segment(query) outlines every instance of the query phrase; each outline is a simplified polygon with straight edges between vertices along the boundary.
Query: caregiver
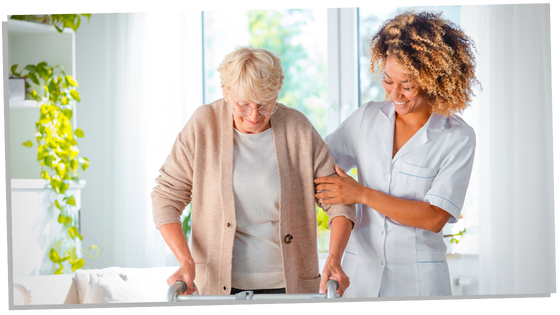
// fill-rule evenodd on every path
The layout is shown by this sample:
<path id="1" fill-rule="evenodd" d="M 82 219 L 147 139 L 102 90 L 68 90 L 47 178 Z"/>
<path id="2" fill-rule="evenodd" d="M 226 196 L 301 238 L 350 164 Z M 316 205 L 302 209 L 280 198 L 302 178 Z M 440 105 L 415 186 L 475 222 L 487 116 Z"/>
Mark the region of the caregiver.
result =
<path id="1" fill-rule="evenodd" d="M 344 297 L 368 297 L 450 295 L 451 289 L 442 229 L 447 222 L 455 224 L 460 215 L 471 173 L 475 149 L 475 135 L 473 129 L 455 114 L 463 111 L 471 101 L 472 86 L 479 83 L 475 76 L 474 42 L 453 24 L 441 18 L 441 14 L 407 12 L 385 22 L 371 41 L 371 71 L 382 70 L 383 79 L 382 83 L 388 101 L 367 103 L 361 106 L 325 139 L 337 163 L 341 168 L 335 167 L 340 178 L 323 177 L 316 180 L 317 197 L 323 199 L 324 204 L 357 204 L 356 223 L 345 251 L 342 266 L 351 283 Z M 355 166 L 358 172 L 358 182 L 341 171 Z"/>
<path id="2" fill-rule="evenodd" d="M 299 111 L 277 102 L 284 76 L 280 58 L 266 49 L 240 47 L 226 56 L 218 68 L 224 98 L 198 108 L 178 135 L 169 155 L 161 169 L 152 194 L 154 223 L 179 262 L 179 268 L 167 281 L 169 286 L 179 280 L 188 284 L 184 294 L 193 294 L 193 280 L 199 293 L 205 295 L 228 295 L 251 289 L 255 294 L 294 293 L 318 293 L 323 286 L 319 272 L 317 245 L 317 225 L 313 179 L 320 176 L 337 176 L 334 169 L 335 163 L 326 144 L 308 119 Z M 325 281 L 332 278 L 339 282 L 338 293 L 342 295 L 348 284 L 348 278 L 343 272 L 340 264 L 342 255 L 355 219 L 355 211 L 352 205 L 321 205 L 330 217 L 328 223 L 331 228 L 330 252 L 323 270 Z M 192 231 L 191 244 L 187 243 L 181 226 L 180 215 L 192 199 Z"/>

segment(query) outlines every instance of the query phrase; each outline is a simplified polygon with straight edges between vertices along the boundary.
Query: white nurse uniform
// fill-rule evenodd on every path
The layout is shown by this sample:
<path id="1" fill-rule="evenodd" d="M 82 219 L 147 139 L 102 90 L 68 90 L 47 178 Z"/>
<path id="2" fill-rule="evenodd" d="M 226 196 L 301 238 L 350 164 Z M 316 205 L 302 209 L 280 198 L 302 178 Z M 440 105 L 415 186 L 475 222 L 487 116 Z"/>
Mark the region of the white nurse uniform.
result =
<path id="1" fill-rule="evenodd" d="M 394 104 L 390 101 L 365 103 L 349 116 L 336 130 L 325 139 L 338 165 L 347 170 L 357 166 L 358 180 L 363 186 L 403 199 L 425 201 L 450 213 L 449 223 L 457 222 L 463 204 L 473 165 L 475 146 L 475 133 L 459 116 L 445 117 L 441 115 L 432 114 L 426 124 L 392 157 L 395 120 Z M 356 222 L 342 260 L 343 269 L 350 279 L 350 285 L 343 297 L 414 296 L 451 295 L 450 277 L 445 256 L 446 250 L 442 232 L 437 233 L 404 225 L 363 204 L 357 204 Z"/>

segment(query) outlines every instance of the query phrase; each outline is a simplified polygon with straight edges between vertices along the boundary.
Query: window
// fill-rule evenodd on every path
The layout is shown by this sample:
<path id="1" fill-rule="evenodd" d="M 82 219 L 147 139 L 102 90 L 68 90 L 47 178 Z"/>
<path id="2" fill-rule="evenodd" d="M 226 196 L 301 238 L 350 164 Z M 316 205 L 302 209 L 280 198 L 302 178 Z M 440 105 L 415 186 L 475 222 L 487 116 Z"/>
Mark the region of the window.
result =
<path id="1" fill-rule="evenodd" d="M 293 9 L 287 10 L 214 11 L 204 13 L 203 21 L 204 29 L 204 77 L 205 81 L 204 94 L 204 103 L 208 103 L 223 97 L 220 82 L 219 74 L 216 69 L 227 54 L 234 50 L 236 45 L 250 45 L 255 48 L 266 48 L 278 54 L 281 59 L 285 77 L 283 87 L 280 92 L 278 101 L 288 106 L 296 108 L 304 113 L 323 137 L 327 135 L 326 119 L 327 97 L 327 74 L 326 70 L 327 56 L 327 9 L 307 9 L 303 10 Z"/>

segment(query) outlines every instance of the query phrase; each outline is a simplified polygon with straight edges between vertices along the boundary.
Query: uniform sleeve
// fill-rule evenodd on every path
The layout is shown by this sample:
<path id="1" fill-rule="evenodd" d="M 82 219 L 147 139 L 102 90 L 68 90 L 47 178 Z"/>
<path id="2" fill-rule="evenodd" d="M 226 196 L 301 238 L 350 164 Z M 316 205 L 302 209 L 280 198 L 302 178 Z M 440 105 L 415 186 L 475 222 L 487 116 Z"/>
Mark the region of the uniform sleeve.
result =
<path id="1" fill-rule="evenodd" d="M 473 165 L 476 142 L 474 130 L 467 125 L 448 140 L 447 151 L 443 156 L 442 165 L 423 200 L 450 213 L 451 216 L 448 222 L 453 223 L 457 222 L 464 203 L 466 193 L 470 179 Z"/>
<path id="2" fill-rule="evenodd" d="M 193 158 L 192 149 L 194 146 L 194 134 L 190 132 L 192 126 L 189 125 L 190 121 L 178 135 L 174 143 L 170 153 L 165 162 L 159 171 L 160 175 L 155 180 L 157 184 L 154 188 L 151 195 L 152 199 L 152 207 L 154 223 L 157 229 L 162 225 L 170 223 L 181 223 L 180 216 L 191 200 L 192 185 L 193 179 Z"/>
<path id="3" fill-rule="evenodd" d="M 326 137 L 325 141 L 329 147 L 332 155 L 339 166 L 345 170 L 349 170 L 356 166 L 357 154 L 358 149 L 357 142 L 364 112 L 367 105 L 366 103 L 356 110 L 336 128 L 336 130 Z"/>

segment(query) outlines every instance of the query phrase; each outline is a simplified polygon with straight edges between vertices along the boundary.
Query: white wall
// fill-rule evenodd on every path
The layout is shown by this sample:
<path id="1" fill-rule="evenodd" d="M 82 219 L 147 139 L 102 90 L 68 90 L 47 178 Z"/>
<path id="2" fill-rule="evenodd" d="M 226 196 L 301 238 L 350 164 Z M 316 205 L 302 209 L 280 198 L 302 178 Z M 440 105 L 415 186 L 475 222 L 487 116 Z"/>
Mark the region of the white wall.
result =
<path id="1" fill-rule="evenodd" d="M 92 261 L 91 268 L 100 268 L 113 266 L 113 236 L 114 226 L 109 212 L 113 210 L 111 206 L 115 191 L 112 178 L 113 166 L 111 158 L 114 147 L 112 132 L 114 128 L 114 109 L 116 105 L 113 101 L 114 87 L 109 84 L 113 66 L 111 55 L 114 50 L 114 36 L 112 36 L 111 23 L 116 14 L 93 14 L 89 22 L 84 21 L 76 33 L 76 78 L 79 84 L 78 90 L 81 96 L 82 102 L 77 104 L 77 126 L 84 131 L 85 137 L 79 140 L 80 155 L 89 158 L 90 166 L 86 171 L 81 173 L 81 178 L 86 180 L 87 184 L 82 193 L 81 232 L 84 237 L 83 242 L 83 248 L 87 250 L 92 244 L 97 245 L 103 250 L 98 259 Z"/>

